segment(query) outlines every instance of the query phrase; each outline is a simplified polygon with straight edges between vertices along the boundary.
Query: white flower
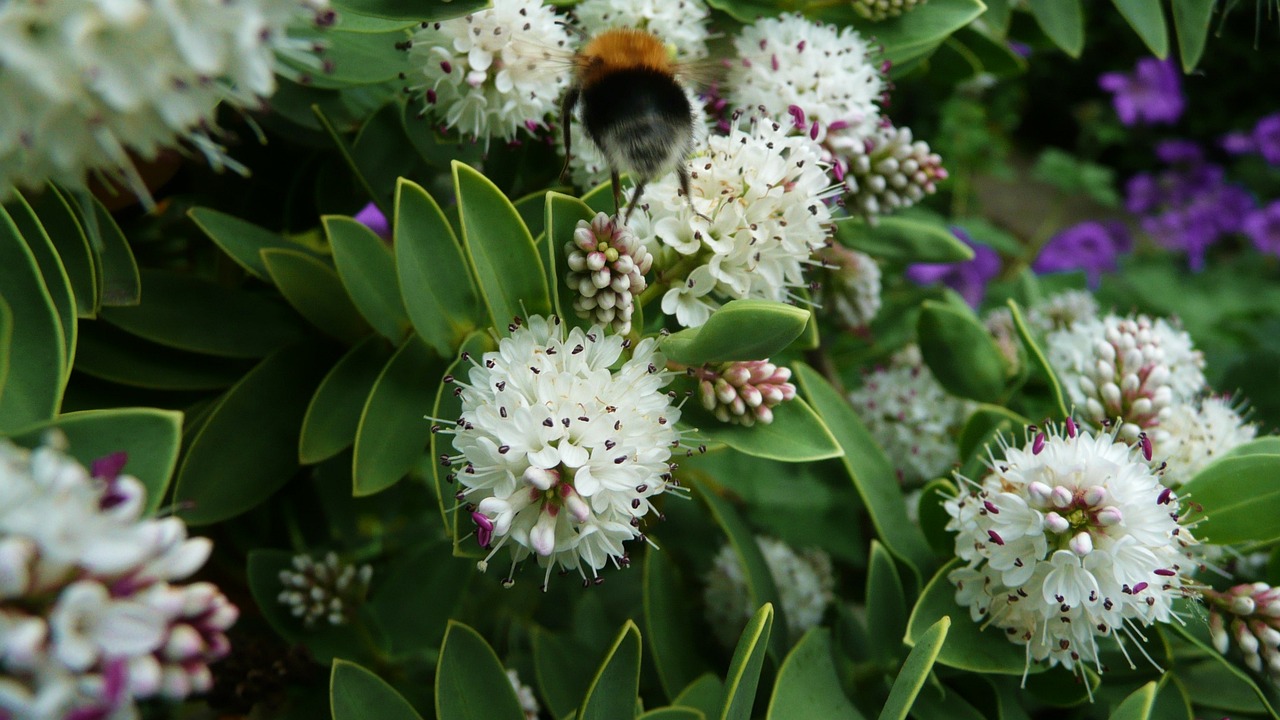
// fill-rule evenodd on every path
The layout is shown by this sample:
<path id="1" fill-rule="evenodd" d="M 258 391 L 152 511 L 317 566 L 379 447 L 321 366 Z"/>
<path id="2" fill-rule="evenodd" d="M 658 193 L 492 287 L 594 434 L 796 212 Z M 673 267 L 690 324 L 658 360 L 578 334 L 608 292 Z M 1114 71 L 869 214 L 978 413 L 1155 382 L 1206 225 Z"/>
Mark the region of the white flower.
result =
<path id="1" fill-rule="evenodd" d="M 244 0 L 229 3 L 212 0 L 170 0 L 159 4 L 140 0 L 19 0 L 0 4 L 0 95 L 6 99 L 6 110 L 0 114 L 0 200 L 13 184 L 36 189 L 49 179 L 72 187 L 83 187 L 90 173 L 100 173 L 122 183 L 141 197 L 149 196 L 133 164 L 134 157 L 152 161 L 163 150 L 193 144 L 216 166 L 235 165 L 216 142 L 216 109 L 220 102 L 252 110 L 275 92 L 276 52 L 302 57 L 312 52 L 311 42 L 288 39 L 287 28 L 302 21 L 332 22 L 323 0 Z"/>
<path id="2" fill-rule="evenodd" d="M 290 608 L 291 614 L 302 619 L 304 626 L 311 627 L 322 618 L 330 625 L 344 625 L 356 607 L 364 600 L 372 575 L 372 566 L 342 562 L 335 553 L 330 551 L 320 563 L 303 553 L 292 558 L 293 570 L 282 570 L 278 576 L 284 588 L 277 597 L 278 602 Z"/>
<path id="3" fill-rule="evenodd" d="M 830 558 L 822 550 L 815 548 L 798 553 L 783 541 L 758 535 L 756 539 L 779 594 L 779 600 L 790 631 L 798 635 L 818 624 L 834 597 L 834 578 Z M 725 545 L 718 552 L 705 579 L 704 599 L 709 623 L 723 646 L 734 647 L 745 624 L 757 610 L 751 601 L 744 572 L 737 554 L 731 545 Z"/>
<path id="4" fill-rule="evenodd" d="M 1160 423 L 1162 438 L 1155 446 L 1153 460 L 1168 464 L 1161 480 L 1167 485 L 1177 487 L 1190 480 L 1201 470 L 1232 449 L 1256 438 L 1257 426 L 1245 421 L 1229 397 L 1211 396 L 1197 404 L 1187 403 L 1174 406 L 1168 416 Z"/>
<path id="5" fill-rule="evenodd" d="M 645 275 L 652 267 L 652 257 L 629 228 L 604 213 L 598 213 L 592 221 L 579 220 L 572 240 L 565 245 L 566 260 L 569 270 L 564 281 L 575 292 L 573 308 L 578 317 L 609 326 L 617 333 L 625 335 L 631 331 L 631 320 L 635 307 L 635 299 L 647 286 Z"/>
<path id="6" fill-rule="evenodd" d="M 62 452 L 57 435 L 48 444 L 29 452 L 0 439 L 0 583 L 0 716 L 59 720 L 72 714 L 108 718 L 135 717 L 134 700 L 161 695 L 176 701 L 210 688 L 208 664 L 230 651 L 224 632 L 235 622 L 239 613 L 213 585 L 204 582 L 179 587 L 170 583 L 194 573 L 206 560 L 212 547 L 206 539 L 188 539 L 185 526 L 178 518 L 144 519 L 145 490 L 137 478 L 119 473 L 126 460 L 121 452 L 94 463 L 91 472 Z"/>
<path id="7" fill-rule="evenodd" d="M 631 228 L 640 239 L 655 237 L 661 246 L 648 245 L 662 269 L 693 266 L 683 277 L 668 278 L 671 287 L 662 298 L 662 312 L 675 316 L 679 324 L 690 328 L 704 323 L 712 311 L 730 299 L 753 298 L 782 301 L 792 298 L 790 288 L 805 285 L 803 269 L 813 251 L 825 245 L 831 216 L 825 201 L 830 192 L 819 148 L 805 137 L 789 136 L 777 122 L 753 119 L 746 130 L 735 128 L 726 136 L 712 136 L 691 161 L 691 201 L 681 195 L 674 173 L 650 184 Z"/>
<path id="8" fill-rule="evenodd" d="M 898 355 L 888 367 L 875 370 L 864 377 L 863 384 L 849 395 L 849 400 L 872 435 L 894 464 L 902 482 L 913 484 L 939 477 L 959 460 L 956 438 L 971 409 L 970 404 L 947 393 L 920 358 L 914 345 Z"/>
<path id="9" fill-rule="evenodd" d="M 1134 640 L 1141 635 L 1139 627 L 1173 619 L 1172 602 L 1184 594 L 1181 572 L 1194 538 L 1180 523 L 1179 504 L 1172 490 L 1165 488 L 1135 447 L 1117 440 L 1114 433 L 1095 435 L 1069 421 L 1063 426 L 1030 431 L 1025 447 L 1003 447 L 1003 458 L 991 460 L 991 471 L 980 483 L 963 477 L 960 496 L 944 504 L 952 518 L 947 529 L 957 532 L 955 551 L 968 564 L 948 576 L 957 587 L 957 603 L 968 606 L 973 620 L 1001 628 L 1013 643 L 1027 646 L 1027 662 L 1044 660 L 1074 669 L 1079 662 L 1098 662 L 1098 637 L 1113 637 L 1125 652 L 1124 637 Z"/>
<path id="10" fill-rule="evenodd" d="M 546 116 L 558 107 L 558 102 L 569 82 L 569 67 L 560 67 L 542 56 L 549 51 L 568 52 L 569 36 L 552 9 L 537 0 L 494 0 L 492 7 L 476 13 L 423 27 L 414 32 L 409 56 L 426 81 L 413 88 L 422 92 L 427 111 L 451 128 L 473 138 L 513 140 L 521 129 L 533 132 L 545 125 Z"/>
<path id="11" fill-rule="evenodd" d="M 624 361 L 624 338 L 605 334 L 601 328 L 564 330 L 558 318 L 533 317 L 473 364 L 467 383 L 455 379 L 461 388 L 462 414 L 453 432 L 453 446 L 460 454 L 446 460 L 459 468 L 454 475 L 462 487 L 458 498 L 472 504 L 480 545 L 493 548 L 480 568 L 504 545 L 510 549 L 514 565 L 533 553 L 548 577 L 556 565 L 594 578 L 607 563 L 628 564 L 623 542 L 643 537 L 639 525 L 652 509 L 652 498 L 672 487 L 668 462 L 679 437 L 674 426 L 681 414 L 662 390 L 670 378 L 653 339 L 642 340 Z"/>
<path id="12" fill-rule="evenodd" d="M 702 0 L 585 0 L 573 7 L 573 13 L 585 30 L 591 35 L 610 28 L 633 28 L 649 31 L 668 44 L 681 59 L 699 59 L 707 56 L 707 22 L 709 10 Z"/>
<path id="13" fill-rule="evenodd" d="M 1098 319 L 1080 320 L 1047 336 L 1047 359 L 1061 379 L 1070 400 L 1095 427 L 1120 420 L 1120 437 L 1134 442 L 1145 430 L 1156 445 L 1164 441 L 1165 432 L 1158 428 L 1176 405 L 1190 402 L 1206 388 L 1203 355 L 1193 348 L 1189 335 L 1163 320 L 1140 315 L 1127 318 L 1111 314 Z"/>
<path id="14" fill-rule="evenodd" d="M 832 243 L 815 253 L 815 258 L 823 264 L 822 280 L 813 294 L 815 304 L 831 312 L 837 320 L 850 329 L 862 329 L 868 326 L 881 307 L 881 271 L 874 259 L 864 253 L 847 248 L 837 243 Z"/>
<path id="15" fill-rule="evenodd" d="M 1090 292 L 1083 290 L 1067 290 L 1052 295 L 1028 310 L 1026 318 L 1032 329 L 1044 333 L 1065 329 L 1081 321 L 1094 319 L 1099 311 L 1098 303 Z"/>
<path id="16" fill-rule="evenodd" d="M 526 720 L 537 720 L 541 708 L 531 687 L 523 683 L 515 669 L 507 669 L 506 674 L 524 713 Z"/>

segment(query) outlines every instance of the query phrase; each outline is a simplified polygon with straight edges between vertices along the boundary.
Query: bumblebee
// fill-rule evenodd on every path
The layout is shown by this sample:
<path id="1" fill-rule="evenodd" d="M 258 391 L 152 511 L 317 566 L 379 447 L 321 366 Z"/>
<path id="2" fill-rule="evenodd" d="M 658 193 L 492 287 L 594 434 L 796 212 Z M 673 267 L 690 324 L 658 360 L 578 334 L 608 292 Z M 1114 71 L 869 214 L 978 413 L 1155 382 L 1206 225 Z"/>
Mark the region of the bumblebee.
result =
<path id="1" fill-rule="evenodd" d="M 633 29 L 609 29 L 594 36 L 573 57 L 574 82 L 561 101 L 561 117 L 566 155 L 565 174 L 571 154 L 571 124 L 576 107 L 581 103 L 581 117 L 587 137 L 599 148 L 610 168 L 616 215 L 621 202 L 620 173 L 627 172 L 636 184 L 623 221 L 628 222 L 648 182 L 675 171 L 685 198 L 689 198 L 690 176 L 687 161 L 694 144 L 694 116 L 692 104 L 679 77 L 682 67 L 673 61 L 664 43 L 650 32 Z"/>

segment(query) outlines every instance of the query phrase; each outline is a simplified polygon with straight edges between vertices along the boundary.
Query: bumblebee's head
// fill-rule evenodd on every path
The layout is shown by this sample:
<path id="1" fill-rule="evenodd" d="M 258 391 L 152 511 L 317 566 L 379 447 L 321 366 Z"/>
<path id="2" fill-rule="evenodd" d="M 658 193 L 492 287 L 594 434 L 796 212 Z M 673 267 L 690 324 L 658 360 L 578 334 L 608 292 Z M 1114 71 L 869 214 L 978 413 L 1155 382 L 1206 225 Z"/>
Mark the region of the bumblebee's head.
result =
<path id="1" fill-rule="evenodd" d="M 595 35 L 578 53 L 575 60 L 580 82 L 584 87 L 589 86 L 616 71 L 642 68 L 668 75 L 674 75 L 674 62 L 668 47 L 658 38 L 647 31 L 632 29 L 610 29 Z"/>

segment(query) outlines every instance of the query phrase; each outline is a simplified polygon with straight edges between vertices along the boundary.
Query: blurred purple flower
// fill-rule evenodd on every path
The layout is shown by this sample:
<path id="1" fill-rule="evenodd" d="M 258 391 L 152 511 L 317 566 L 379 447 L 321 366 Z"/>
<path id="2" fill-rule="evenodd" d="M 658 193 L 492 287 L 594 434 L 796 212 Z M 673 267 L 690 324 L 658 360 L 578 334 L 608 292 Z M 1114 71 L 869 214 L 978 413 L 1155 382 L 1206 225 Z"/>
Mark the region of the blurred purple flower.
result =
<path id="1" fill-rule="evenodd" d="M 1241 155 L 1257 152 L 1257 146 L 1251 133 L 1238 131 L 1234 131 L 1224 136 L 1220 139 L 1220 145 L 1228 154 L 1235 155 Z"/>
<path id="2" fill-rule="evenodd" d="M 1192 141 L 1183 139 L 1170 139 L 1159 142 L 1156 146 L 1155 154 L 1163 163 L 1171 165 L 1178 165 L 1183 164 L 1192 165 L 1204 162 L 1205 158 L 1204 152 L 1200 145 Z"/>
<path id="3" fill-rule="evenodd" d="M 1182 94 L 1180 77 L 1176 66 L 1172 60 L 1162 61 L 1155 58 L 1143 58 L 1138 61 L 1133 74 L 1115 73 L 1105 73 L 1098 78 L 1099 87 L 1113 93 L 1113 105 L 1122 123 L 1128 126 L 1139 124 L 1174 123 L 1179 119 L 1185 108 L 1185 101 Z"/>
<path id="4" fill-rule="evenodd" d="M 920 263 L 909 266 L 906 271 L 906 277 L 917 284 L 926 285 L 940 282 L 958 292 L 970 306 L 975 308 L 979 306 L 985 293 L 987 283 L 1000 272 L 1001 262 L 997 253 L 985 245 L 977 243 L 961 228 L 952 225 L 951 230 L 954 235 L 968 245 L 974 252 L 974 259 L 959 263 Z"/>
<path id="5" fill-rule="evenodd" d="M 1260 119 L 1256 125 L 1252 134 L 1257 150 L 1268 163 L 1275 165 L 1280 165 L 1280 112 Z"/>
<path id="6" fill-rule="evenodd" d="M 370 202 L 355 215 L 354 219 L 368 227 L 385 240 L 391 240 L 392 234 L 388 220 L 380 210 L 374 203 Z"/>
<path id="7" fill-rule="evenodd" d="M 1084 270 L 1091 288 L 1095 289 L 1099 286 L 1102 273 L 1116 271 L 1118 257 L 1132 248 L 1132 239 L 1126 227 L 1118 221 L 1086 221 L 1061 231 L 1047 243 L 1033 265 L 1033 270 L 1039 273 L 1048 273 L 1075 270 Z"/>
<path id="8" fill-rule="evenodd" d="M 1261 252 L 1280 256 L 1280 200 L 1276 200 L 1264 208 L 1255 210 L 1245 217 L 1242 223 L 1242 231 L 1249 236 L 1255 247 Z"/>
<path id="9" fill-rule="evenodd" d="M 1031 47 L 1025 43 L 1014 40 L 1006 40 L 1007 47 L 1013 52 L 1024 59 L 1031 57 L 1033 51 Z"/>

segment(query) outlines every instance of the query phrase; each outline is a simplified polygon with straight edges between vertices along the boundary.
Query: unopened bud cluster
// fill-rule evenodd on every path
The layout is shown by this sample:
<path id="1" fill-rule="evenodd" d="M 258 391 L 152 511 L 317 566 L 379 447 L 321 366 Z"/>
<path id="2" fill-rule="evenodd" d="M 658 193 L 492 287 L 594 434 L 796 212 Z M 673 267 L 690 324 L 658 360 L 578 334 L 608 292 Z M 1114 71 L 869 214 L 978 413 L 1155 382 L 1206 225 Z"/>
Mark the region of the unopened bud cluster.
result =
<path id="1" fill-rule="evenodd" d="M 834 243 L 815 252 L 814 258 L 822 263 L 824 270 L 821 282 L 814 294 L 815 304 L 826 309 L 849 329 L 866 328 L 881 308 L 881 271 L 875 260 L 868 255 Z"/>
<path id="2" fill-rule="evenodd" d="M 635 297 L 647 287 L 645 275 L 652 267 L 653 258 L 628 227 L 600 212 L 592 221 L 579 220 L 572 239 L 565 247 L 569 271 L 565 281 L 577 293 L 572 307 L 579 318 L 611 327 L 618 334 L 630 333 Z"/>
<path id="3" fill-rule="evenodd" d="M 757 422 L 768 425 L 773 419 L 772 408 L 795 397 L 797 388 L 790 382 L 791 372 L 787 367 L 779 367 L 765 360 L 724 363 L 718 366 L 705 366 L 692 372 L 699 381 L 699 396 L 703 407 L 714 413 L 717 419 L 723 422 L 752 426 Z"/>
<path id="4" fill-rule="evenodd" d="M 1274 680 L 1280 681 L 1280 589 L 1261 582 L 1238 585 L 1222 592 L 1206 589 L 1203 596 L 1210 607 L 1209 626 L 1212 639 L 1217 650 L 1225 655 L 1233 643 L 1241 650 L 1246 665 L 1255 672 L 1266 673 Z"/>
<path id="5" fill-rule="evenodd" d="M 372 575 L 372 568 L 368 565 L 359 566 L 341 561 L 335 553 L 331 552 L 319 563 L 306 554 L 295 556 L 292 561 L 293 569 L 280 571 L 279 578 L 285 589 L 278 596 L 278 601 L 289 608 L 293 616 L 300 618 L 306 627 L 311 627 L 321 619 L 334 626 L 345 624 L 354 610 L 365 597 Z"/>
<path id="6" fill-rule="evenodd" d="M 901 15 L 914 9 L 923 4 L 928 0 L 853 0 L 853 9 L 862 17 L 876 22 Z"/>
<path id="7" fill-rule="evenodd" d="M 866 141 L 866 152 L 837 163 L 837 174 L 844 183 L 847 193 L 845 200 L 847 208 L 868 216 L 883 214 L 913 205 L 925 197 L 936 192 L 936 182 L 948 176 L 940 156 L 924 141 L 914 141 L 910 128 L 886 126 Z"/>

